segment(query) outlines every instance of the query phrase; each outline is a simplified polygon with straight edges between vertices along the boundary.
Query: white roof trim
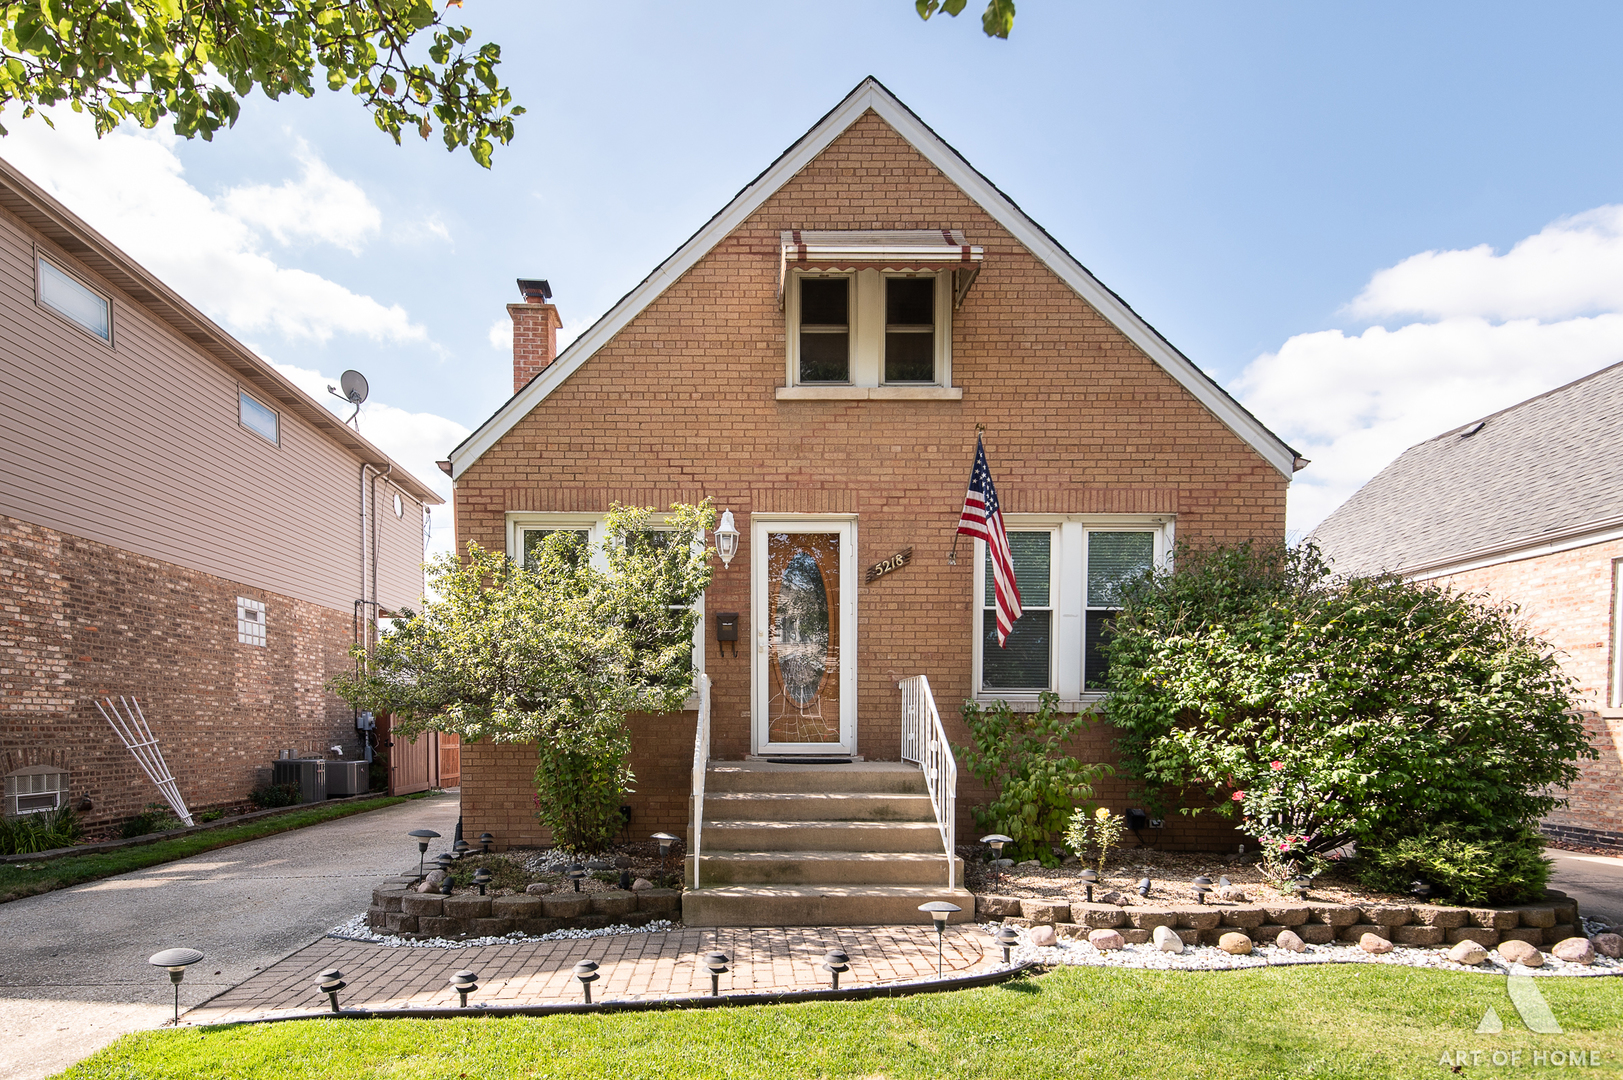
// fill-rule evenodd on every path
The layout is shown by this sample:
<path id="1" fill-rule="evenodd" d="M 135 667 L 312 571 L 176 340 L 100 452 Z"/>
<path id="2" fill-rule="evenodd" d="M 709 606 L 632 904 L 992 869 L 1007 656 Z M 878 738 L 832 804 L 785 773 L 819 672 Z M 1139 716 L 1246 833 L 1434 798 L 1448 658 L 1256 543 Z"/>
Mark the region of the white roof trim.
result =
<path id="1" fill-rule="evenodd" d="M 873 77 L 869 77 L 655 270 L 450 454 L 455 479 L 641 312 L 871 108 L 878 115 L 1224 423 L 1290 480 L 1299 457 L 1293 451 L 1143 320 Z"/>

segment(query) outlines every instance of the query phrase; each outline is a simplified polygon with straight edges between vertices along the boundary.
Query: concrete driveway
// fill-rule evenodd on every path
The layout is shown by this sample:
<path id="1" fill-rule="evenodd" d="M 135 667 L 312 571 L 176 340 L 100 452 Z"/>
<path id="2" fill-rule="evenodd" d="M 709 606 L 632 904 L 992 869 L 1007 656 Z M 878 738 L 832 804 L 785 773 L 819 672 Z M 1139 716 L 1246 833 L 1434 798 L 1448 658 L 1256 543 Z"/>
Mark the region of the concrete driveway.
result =
<path id="1" fill-rule="evenodd" d="M 1550 886 L 1565 892 L 1577 901 L 1581 915 L 1605 921 L 1614 927 L 1623 925 L 1623 858 L 1589 855 L 1549 848 L 1544 853 L 1554 861 L 1550 882 Z"/>
<path id="2" fill-rule="evenodd" d="M 157 1026 L 171 1016 L 173 997 L 166 973 L 148 966 L 147 958 L 162 949 L 183 946 L 203 950 L 206 959 L 188 971 L 180 991 L 183 1010 L 241 982 L 366 909 L 376 882 L 417 862 L 416 844 L 405 835 L 412 829 L 430 828 L 443 834 L 429 850 L 429 857 L 449 847 L 459 812 L 459 797 L 449 793 L 290 832 L 69 889 L 0 905 L 0 939 L 7 943 L 0 981 L 0 1080 L 31 1080 L 56 1073 L 130 1031 Z"/>

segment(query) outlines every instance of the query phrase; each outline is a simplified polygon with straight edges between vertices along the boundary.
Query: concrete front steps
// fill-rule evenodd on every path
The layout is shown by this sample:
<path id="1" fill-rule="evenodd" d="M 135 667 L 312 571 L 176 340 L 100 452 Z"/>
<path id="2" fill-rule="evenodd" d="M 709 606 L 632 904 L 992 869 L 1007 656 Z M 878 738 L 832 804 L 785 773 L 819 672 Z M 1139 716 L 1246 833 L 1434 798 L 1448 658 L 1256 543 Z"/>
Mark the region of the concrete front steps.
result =
<path id="1" fill-rule="evenodd" d="M 713 762 L 707 772 L 702 842 L 697 864 L 702 888 L 691 888 L 696 860 L 686 859 L 689 887 L 683 894 L 683 922 L 691 926 L 742 926 L 927 924 L 932 920 L 917 908 L 928 901 L 945 900 L 963 908 L 951 921 L 964 923 L 974 916 L 974 897 L 961 887 L 947 889 L 947 863 L 921 770 L 902 763 L 861 762 L 844 765 L 806 765 L 765 762 Z M 962 882 L 962 861 L 954 858 L 955 880 Z"/>

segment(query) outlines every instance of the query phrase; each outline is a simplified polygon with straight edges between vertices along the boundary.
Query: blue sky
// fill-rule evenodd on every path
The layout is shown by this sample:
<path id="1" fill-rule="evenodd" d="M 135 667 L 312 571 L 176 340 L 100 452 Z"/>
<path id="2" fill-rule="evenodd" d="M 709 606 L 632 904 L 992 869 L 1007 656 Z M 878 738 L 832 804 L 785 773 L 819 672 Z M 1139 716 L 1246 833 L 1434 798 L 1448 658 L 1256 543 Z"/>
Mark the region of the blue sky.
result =
<path id="1" fill-rule="evenodd" d="M 986 40 L 973 16 L 920 22 L 909 0 L 816 3 L 576 4 L 466 0 L 461 19 L 504 48 L 503 74 L 528 112 L 489 172 L 434 142 L 395 147 L 347 94 L 271 103 L 253 97 L 236 128 L 207 143 L 123 132 L 98 143 L 67 113 L 54 133 L 9 113 L 1 152 L 241 338 L 317 392 L 347 366 L 365 371 L 374 389 L 362 429 L 434 483 L 433 461 L 503 402 L 511 389 L 509 358 L 492 335 L 521 275 L 549 278 L 569 336 L 592 322 L 867 74 L 878 77 L 1173 342 L 1311 459 L 1291 491 L 1291 527 L 1309 528 L 1404 446 L 1623 358 L 1623 85 L 1614 77 L 1623 8 L 1598 4 L 1116 4 L 1023 0 L 1011 41 Z"/>

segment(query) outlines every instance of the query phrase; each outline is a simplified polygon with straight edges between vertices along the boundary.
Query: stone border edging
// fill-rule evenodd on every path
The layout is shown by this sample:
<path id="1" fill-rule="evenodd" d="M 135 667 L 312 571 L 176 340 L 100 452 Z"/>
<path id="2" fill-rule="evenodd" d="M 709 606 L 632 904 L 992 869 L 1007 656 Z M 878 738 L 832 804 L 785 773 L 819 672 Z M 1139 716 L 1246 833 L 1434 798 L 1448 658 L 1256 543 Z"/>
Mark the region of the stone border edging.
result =
<path id="1" fill-rule="evenodd" d="M 1035 961 L 983 973 L 939 979 L 848 988 L 737 994 L 699 995 L 641 1000 L 614 1000 L 592 1003 L 559 1003 L 550 1005 L 377 1009 L 342 1009 L 337 1013 L 327 1010 L 222 1023 L 198 1025 L 198 1030 L 305 1020 L 338 1019 L 447 1019 L 472 1017 L 540 1016 L 606 1013 L 664 1011 L 828 1001 L 852 1001 L 969 989 L 999 983 L 1029 974 L 1045 974 L 1049 966 Z"/>
<path id="2" fill-rule="evenodd" d="M 418 893 L 411 884 L 398 878 L 373 889 L 373 902 L 366 912 L 366 924 L 375 931 L 407 937 L 448 938 L 459 936 L 502 937 L 515 931 L 533 937 L 564 929 L 599 929 L 618 923 L 641 925 L 663 917 L 680 918 L 682 890 L 657 888 L 634 891 L 616 889 L 587 892 L 562 891 L 543 894 L 483 895 L 468 892 L 445 896 L 435 893 Z"/>

